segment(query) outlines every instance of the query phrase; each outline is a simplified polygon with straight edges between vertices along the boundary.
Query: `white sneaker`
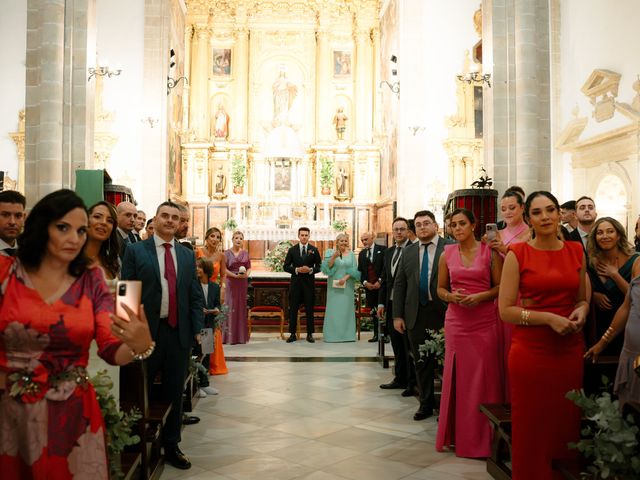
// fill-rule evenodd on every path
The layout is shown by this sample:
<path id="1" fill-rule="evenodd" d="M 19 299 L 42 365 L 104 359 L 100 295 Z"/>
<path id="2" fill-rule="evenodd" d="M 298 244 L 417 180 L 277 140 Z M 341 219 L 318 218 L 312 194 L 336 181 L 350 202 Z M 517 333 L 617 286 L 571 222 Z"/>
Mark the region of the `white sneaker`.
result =
<path id="1" fill-rule="evenodd" d="M 199 389 L 197 396 L 199 398 L 205 398 L 207 395 L 203 388 Z"/>
<path id="2" fill-rule="evenodd" d="M 219 394 L 219 391 L 215 388 L 212 386 L 208 386 L 200 389 L 200 392 L 204 392 L 205 396 L 208 395 L 215 395 Z"/>

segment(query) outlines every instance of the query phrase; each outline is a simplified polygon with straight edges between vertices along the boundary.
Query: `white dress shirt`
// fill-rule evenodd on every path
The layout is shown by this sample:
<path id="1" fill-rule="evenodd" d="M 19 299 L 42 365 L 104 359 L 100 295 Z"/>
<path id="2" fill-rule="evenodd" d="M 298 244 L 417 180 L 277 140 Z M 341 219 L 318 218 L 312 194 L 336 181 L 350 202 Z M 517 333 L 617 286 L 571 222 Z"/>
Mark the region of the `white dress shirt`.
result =
<path id="1" fill-rule="evenodd" d="M 164 244 L 169 243 L 173 246 L 170 250 L 174 263 L 176 274 L 176 281 L 177 283 L 178 267 L 176 254 L 175 252 L 176 244 L 173 237 L 170 242 L 166 242 L 158 236 L 154 234 L 153 239 L 156 249 L 158 260 L 160 275 L 160 279 L 162 290 L 162 294 L 160 308 L 160 318 L 164 318 L 168 317 L 169 301 L 169 294 L 168 283 L 165 277 L 165 249 Z"/>
<path id="2" fill-rule="evenodd" d="M 440 237 L 436 236 L 428 242 L 422 243 L 422 241 L 420 242 L 419 253 L 419 272 L 422 272 L 422 267 L 425 243 L 428 249 L 428 270 L 429 286 L 428 299 L 432 300 L 431 290 L 431 286 L 430 284 L 432 279 L 431 275 L 433 270 L 434 260 L 438 242 Z"/>

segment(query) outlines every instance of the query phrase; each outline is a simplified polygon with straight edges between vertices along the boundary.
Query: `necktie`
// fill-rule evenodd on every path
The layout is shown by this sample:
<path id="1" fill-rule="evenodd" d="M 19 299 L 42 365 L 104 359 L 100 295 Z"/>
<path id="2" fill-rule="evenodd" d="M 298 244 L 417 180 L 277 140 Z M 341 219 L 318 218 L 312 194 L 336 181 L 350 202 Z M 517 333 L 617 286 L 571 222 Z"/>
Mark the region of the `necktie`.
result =
<path id="1" fill-rule="evenodd" d="M 392 264 L 394 265 L 397 263 L 401 250 L 402 247 L 396 247 L 395 251 L 392 258 Z"/>
<path id="2" fill-rule="evenodd" d="M 422 263 L 420 275 L 419 290 L 419 294 L 420 304 L 424 306 L 428 303 L 429 280 L 429 260 L 428 249 L 429 243 L 424 244 L 424 250 L 422 259 Z"/>
<path id="3" fill-rule="evenodd" d="M 302 249 L 302 255 L 303 257 L 306 256 L 307 252 L 306 250 L 306 246 L 303 246 Z"/>
<path id="4" fill-rule="evenodd" d="M 129 232 L 128 235 L 129 240 L 131 243 L 135 243 L 138 241 L 133 233 L 134 232 Z"/>
<path id="5" fill-rule="evenodd" d="M 17 248 L 9 248 L 11 247 L 3 249 L 4 254 L 5 254 L 8 256 L 13 257 L 15 256 L 17 252 Z"/>
<path id="6" fill-rule="evenodd" d="M 176 294 L 177 286 L 177 279 L 175 267 L 171 251 L 172 245 L 169 243 L 164 243 L 163 245 L 165 249 L 165 272 L 164 277 L 168 283 L 169 302 L 168 317 L 168 324 L 174 329 L 177 325 L 178 318 L 177 311 L 177 298 Z"/>
<path id="7" fill-rule="evenodd" d="M 368 258 L 371 263 L 373 263 L 373 247 L 371 247 L 370 249 L 369 247 Z"/>

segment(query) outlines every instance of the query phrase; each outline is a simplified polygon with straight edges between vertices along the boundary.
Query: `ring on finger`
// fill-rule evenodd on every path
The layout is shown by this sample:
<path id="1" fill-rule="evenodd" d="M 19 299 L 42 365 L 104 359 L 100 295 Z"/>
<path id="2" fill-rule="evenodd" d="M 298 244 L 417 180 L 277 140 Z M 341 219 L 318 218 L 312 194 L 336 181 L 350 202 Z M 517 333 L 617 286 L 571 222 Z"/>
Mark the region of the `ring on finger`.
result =
<path id="1" fill-rule="evenodd" d="M 119 331 L 120 335 L 123 335 L 124 333 L 124 329 L 120 328 Z"/>

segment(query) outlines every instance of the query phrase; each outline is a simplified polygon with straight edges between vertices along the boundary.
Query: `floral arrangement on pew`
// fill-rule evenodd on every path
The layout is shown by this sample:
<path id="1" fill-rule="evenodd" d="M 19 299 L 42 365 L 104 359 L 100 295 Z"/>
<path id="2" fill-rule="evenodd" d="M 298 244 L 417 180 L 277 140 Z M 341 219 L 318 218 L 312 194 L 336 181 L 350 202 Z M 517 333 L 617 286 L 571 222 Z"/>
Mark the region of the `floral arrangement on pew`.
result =
<path id="1" fill-rule="evenodd" d="M 289 241 L 282 241 L 277 244 L 275 248 L 267 251 L 264 260 L 264 265 L 271 271 L 276 272 L 280 272 L 284 271 L 283 267 L 286 256 L 289 249 L 293 244 Z"/>
<path id="2" fill-rule="evenodd" d="M 137 421 L 141 419 L 142 415 L 138 409 L 132 408 L 128 413 L 121 411 L 112 393 L 113 386 L 113 382 L 105 369 L 97 373 L 90 381 L 96 392 L 96 396 L 104 419 L 106 430 L 106 441 L 110 472 L 110 478 L 115 479 L 123 478 L 124 474 L 121 470 L 120 459 L 120 454 L 126 446 L 134 445 L 140 442 L 140 437 L 137 435 L 132 435 L 132 430 Z"/>
<path id="3" fill-rule="evenodd" d="M 225 331 L 227 327 L 227 323 L 229 314 L 229 307 L 227 304 L 223 304 L 219 307 L 219 313 L 215 315 L 212 326 L 214 333 L 216 329 L 220 329 L 221 331 Z"/>
<path id="4" fill-rule="evenodd" d="M 581 440 L 576 443 L 570 443 L 569 447 L 580 451 L 590 464 L 587 468 L 590 478 L 622 480 L 640 478 L 640 429 L 632 414 L 623 415 L 620 409 L 618 400 L 612 400 L 611 395 L 606 391 L 597 396 L 593 395 L 587 396 L 583 390 L 574 390 L 567 393 L 566 397 L 580 407 L 588 421 L 581 431 Z M 603 378 L 604 384 L 608 383 L 607 379 Z"/>
<path id="5" fill-rule="evenodd" d="M 437 330 L 427 329 L 427 337 L 424 343 L 418 347 L 421 359 L 427 356 L 434 356 L 438 365 L 443 367 L 445 351 L 444 327 L 443 329 Z"/>

